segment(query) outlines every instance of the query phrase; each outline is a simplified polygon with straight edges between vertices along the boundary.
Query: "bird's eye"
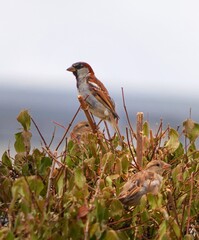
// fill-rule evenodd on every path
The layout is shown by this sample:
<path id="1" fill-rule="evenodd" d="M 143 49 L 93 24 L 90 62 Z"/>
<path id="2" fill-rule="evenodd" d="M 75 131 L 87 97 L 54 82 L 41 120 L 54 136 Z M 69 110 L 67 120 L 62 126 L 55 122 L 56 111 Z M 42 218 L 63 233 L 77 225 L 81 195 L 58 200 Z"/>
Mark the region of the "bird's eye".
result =
<path id="1" fill-rule="evenodd" d="M 158 163 L 157 162 L 156 166 L 160 167 L 160 164 Z"/>
<path id="2" fill-rule="evenodd" d="M 72 66 L 75 67 L 76 69 L 80 69 L 83 68 L 83 64 L 81 63 L 77 63 Z"/>

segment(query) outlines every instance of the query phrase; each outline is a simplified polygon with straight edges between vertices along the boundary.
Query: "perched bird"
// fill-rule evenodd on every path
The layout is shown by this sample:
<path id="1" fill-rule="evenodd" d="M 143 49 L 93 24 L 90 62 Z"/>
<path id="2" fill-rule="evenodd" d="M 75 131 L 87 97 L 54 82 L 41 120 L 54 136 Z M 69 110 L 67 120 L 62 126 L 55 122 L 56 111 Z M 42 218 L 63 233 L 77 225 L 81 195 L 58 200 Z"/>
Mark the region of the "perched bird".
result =
<path id="1" fill-rule="evenodd" d="M 79 122 L 75 125 L 70 134 L 70 139 L 71 139 L 77 142 L 78 143 L 80 143 L 82 139 L 82 137 L 88 134 L 92 134 L 93 132 L 88 122 L 86 121 L 83 121 Z"/>
<path id="2" fill-rule="evenodd" d="M 97 79 L 95 75 L 93 70 L 90 65 L 84 62 L 77 62 L 66 70 L 71 72 L 75 75 L 77 82 L 77 87 L 79 95 L 81 95 L 85 100 L 88 105 L 89 109 L 90 112 L 95 116 L 101 119 L 102 120 L 106 120 L 110 122 L 116 131 L 119 137 L 121 143 L 122 143 L 122 139 L 118 126 L 118 121 L 119 117 L 115 110 L 115 105 L 113 100 L 109 95 L 108 91 L 105 87 L 102 82 Z"/>
<path id="3" fill-rule="evenodd" d="M 148 163 L 145 169 L 137 173 L 130 177 L 130 179 L 126 182 L 122 188 L 122 190 L 119 195 L 119 199 L 123 204 L 131 206 L 134 205 L 138 205 L 142 196 L 148 193 L 152 193 L 152 194 L 156 195 L 159 191 L 160 190 L 163 177 L 161 176 L 165 170 L 169 169 L 171 165 L 164 162 L 160 160 L 152 160 L 152 161 Z"/>

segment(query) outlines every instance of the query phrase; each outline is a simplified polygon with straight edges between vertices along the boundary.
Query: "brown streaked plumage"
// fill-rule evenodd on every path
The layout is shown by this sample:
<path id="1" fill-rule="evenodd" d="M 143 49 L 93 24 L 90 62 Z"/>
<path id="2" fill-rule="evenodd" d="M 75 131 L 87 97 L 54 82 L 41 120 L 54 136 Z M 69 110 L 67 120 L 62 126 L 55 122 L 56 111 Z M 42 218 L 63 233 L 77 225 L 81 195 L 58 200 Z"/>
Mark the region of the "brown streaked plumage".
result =
<path id="1" fill-rule="evenodd" d="M 130 179 L 124 184 L 120 193 L 118 197 L 121 202 L 126 205 L 132 206 L 134 205 L 138 205 L 142 196 L 148 193 L 157 194 L 160 190 L 163 177 L 161 176 L 165 170 L 170 168 L 170 164 L 168 164 L 160 160 L 152 160 L 152 161 L 148 163 L 145 169 L 137 173 L 130 177 Z"/>
<path id="2" fill-rule="evenodd" d="M 86 121 L 83 121 L 79 122 L 75 125 L 70 134 L 70 138 L 75 141 L 79 143 L 80 143 L 82 136 L 88 134 L 92 134 L 93 132 L 88 122 Z"/>
<path id="3" fill-rule="evenodd" d="M 79 95 L 80 95 L 85 99 L 89 107 L 89 111 L 95 116 L 103 120 L 106 120 L 110 122 L 115 129 L 119 137 L 121 144 L 122 142 L 122 138 L 119 129 L 118 125 L 118 121 L 119 117 L 115 109 L 115 105 L 113 100 L 110 96 L 107 90 L 102 82 L 96 78 L 96 77 L 93 70 L 90 65 L 84 62 L 79 62 L 72 64 L 72 66 L 67 69 L 67 71 L 71 71 L 75 76 L 77 81 L 77 87 Z"/>

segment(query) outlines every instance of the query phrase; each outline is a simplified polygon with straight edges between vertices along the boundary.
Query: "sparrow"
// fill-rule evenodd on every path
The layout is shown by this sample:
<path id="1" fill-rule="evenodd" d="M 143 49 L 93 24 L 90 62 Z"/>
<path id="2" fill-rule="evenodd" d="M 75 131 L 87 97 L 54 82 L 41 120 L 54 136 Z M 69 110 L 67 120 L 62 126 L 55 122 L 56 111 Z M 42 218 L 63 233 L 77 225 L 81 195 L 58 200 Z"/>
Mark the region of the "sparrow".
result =
<path id="1" fill-rule="evenodd" d="M 73 64 L 71 64 L 73 65 L 66 70 L 69 71 L 73 73 L 76 78 L 76 79 L 78 94 L 82 96 L 85 100 L 88 105 L 88 110 L 95 116 L 101 119 L 101 120 L 105 120 L 109 121 L 114 128 L 117 133 L 121 143 L 122 143 L 122 138 L 119 130 L 118 123 L 119 117 L 115 109 L 115 104 L 113 100 L 110 96 L 108 91 L 100 80 L 97 79 L 95 75 L 93 70 L 89 64 L 84 62 L 78 62 Z"/>
<path id="2" fill-rule="evenodd" d="M 131 176 L 129 180 L 124 184 L 120 193 L 118 197 L 121 202 L 125 205 L 132 206 L 138 205 L 142 196 L 148 193 L 151 193 L 155 195 L 159 192 L 163 178 L 162 176 L 163 172 L 171 167 L 171 165 L 164 162 L 160 160 L 152 160 L 152 161 L 148 163 L 145 169 Z"/>
<path id="3" fill-rule="evenodd" d="M 70 139 L 71 139 L 76 142 L 79 143 L 81 143 L 82 137 L 88 134 L 92 134 L 93 132 L 88 122 L 86 121 L 82 121 L 80 122 L 79 122 L 75 125 L 70 134 Z"/>

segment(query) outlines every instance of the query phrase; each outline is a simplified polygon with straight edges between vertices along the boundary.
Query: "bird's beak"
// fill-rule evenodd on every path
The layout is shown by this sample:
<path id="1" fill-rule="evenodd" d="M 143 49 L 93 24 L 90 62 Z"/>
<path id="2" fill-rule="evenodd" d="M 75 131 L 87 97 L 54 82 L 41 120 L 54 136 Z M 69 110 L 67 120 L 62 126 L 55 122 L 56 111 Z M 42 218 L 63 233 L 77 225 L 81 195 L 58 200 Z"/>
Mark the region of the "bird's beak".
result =
<path id="1" fill-rule="evenodd" d="M 77 70 L 75 68 L 71 66 L 72 67 L 67 68 L 66 70 L 71 72 L 75 72 Z"/>

